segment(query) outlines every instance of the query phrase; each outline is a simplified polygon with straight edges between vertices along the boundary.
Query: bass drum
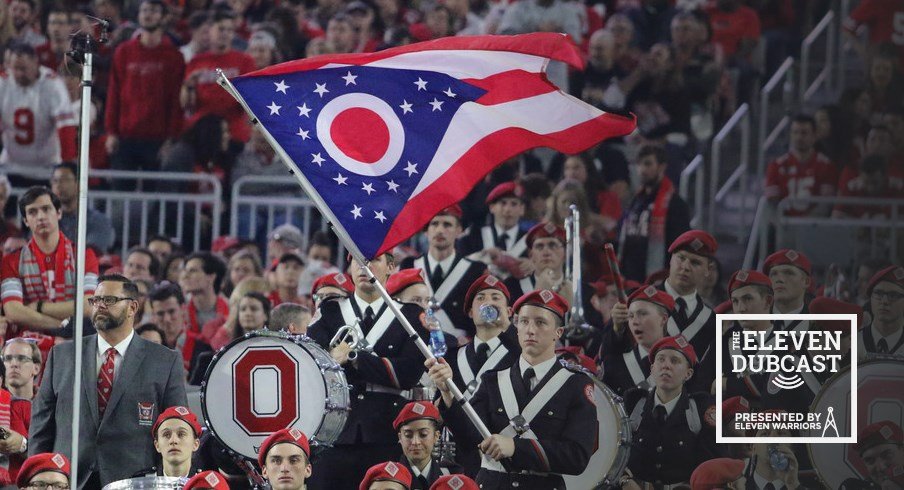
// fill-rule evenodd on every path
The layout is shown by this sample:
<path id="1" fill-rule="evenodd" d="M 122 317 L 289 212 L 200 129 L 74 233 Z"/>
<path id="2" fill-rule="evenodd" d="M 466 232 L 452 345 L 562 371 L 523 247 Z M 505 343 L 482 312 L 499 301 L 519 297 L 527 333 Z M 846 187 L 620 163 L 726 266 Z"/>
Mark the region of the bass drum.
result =
<path id="1" fill-rule="evenodd" d="M 103 487 L 103 490 L 165 490 L 182 489 L 188 478 L 182 477 L 158 477 L 150 476 L 148 477 L 141 477 L 121 480 L 109 483 Z"/>
<path id="2" fill-rule="evenodd" d="M 201 404 L 203 416 L 213 436 L 230 450 L 247 458 L 256 460 L 259 447 L 268 435 L 285 428 L 294 428 L 306 434 L 313 445 L 331 446 L 344 428 L 350 401 L 348 387 L 343 370 L 327 352 L 305 336 L 291 336 L 283 332 L 262 330 L 249 333 L 225 346 L 213 358 L 201 387 Z"/>
<path id="3" fill-rule="evenodd" d="M 567 490 L 593 490 L 607 486 L 618 480 L 627 466 L 632 435 L 629 419 L 624 409 L 621 399 L 614 394 L 606 385 L 594 377 L 594 399 L 597 411 L 598 431 L 598 439 L 600 446 L 592 456 L 584 473 L 575 476 L 569 475 L 564 475 Z"/>
<path id="4" fill-rule="evenodd" d="M 904 427 L 904 359 L 891 357 L 873 357 L 858 365 L 857 380 L 857 429 L 861 430 L 868 425 L 885 419 Z M 866 469 L 853 444 L 808 444 L 808 451 L 815 470 L 822 483 L 829 488 L 836 489 L 848 478 L 866 479 Z M 810 407 L 810 412 L 822 414 L 823 420 L 831 409 L 840 434 L 845 435 L 850 425 L 851 412 L 850 407 L 851 370 L 849 366 L 836 374 L 825 383 Z M 808 433 L 808 437 L 822 437 L 821 430 Z"/>

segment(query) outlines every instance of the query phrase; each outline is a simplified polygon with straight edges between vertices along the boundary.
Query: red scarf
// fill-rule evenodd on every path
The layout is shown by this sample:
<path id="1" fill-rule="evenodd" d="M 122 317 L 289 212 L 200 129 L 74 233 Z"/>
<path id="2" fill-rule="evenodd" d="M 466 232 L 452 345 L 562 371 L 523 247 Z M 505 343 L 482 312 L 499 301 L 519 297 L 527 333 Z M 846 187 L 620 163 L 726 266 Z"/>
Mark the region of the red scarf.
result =
<path id="1" fill-rule="evenodd" d="M 27 302 L 40 301 L 60 302 L 74 299 L 75 293 L 75 264 L 72 243 L 60 232 L 57 246 L 54 252 L 45 255 L 39 248 L 34 238 L 29 242 L 27 247 L 21 251 L 19 270 L 23 285 L 23 299 Z M 51 256 L 53 265 L 51 267 Z"/>
<path id="2" fill-rule="evenodd" d="M 666 245 L 666 220 L 670 201 L 674 193 L 674 186 L 668 177 L 664 176 L 659 185 L 653 204 L 651 212 L 649 228 L 649 237 L 647 255 L 647 267 L 646 269 L 648 274 L 662 269 L 665 263 Z"/>

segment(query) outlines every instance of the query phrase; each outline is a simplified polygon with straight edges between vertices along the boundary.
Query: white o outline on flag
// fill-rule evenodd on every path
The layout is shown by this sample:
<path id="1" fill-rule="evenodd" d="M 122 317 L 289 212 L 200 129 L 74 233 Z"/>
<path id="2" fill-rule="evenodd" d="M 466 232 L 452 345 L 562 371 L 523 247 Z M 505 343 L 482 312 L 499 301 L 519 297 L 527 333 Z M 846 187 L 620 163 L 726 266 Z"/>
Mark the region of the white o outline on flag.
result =
<path id="1" fill-rule="evenodd" d="M 405 135 L 403 125 L 391 107 L 384 101 L 370 94 L 356 93 L 342 95 L 327 103 L 321 111 L 316 123 L 317 137 L 327 152 L 337 163 L 348 171 L 360 175 L 365 175 L 375 177 L 386 174 L 394 168 L 401 157 L 405 143 Z M 361 108 L 373 111 L 381 118 L 386 125 L 389 133 L 389 142 L 385 155 L 374 163 L 366 163 L 349 157 L 337 147 L 330 137 L 330 128 L 335 118 L 344 111 L 353 108 Z"/>

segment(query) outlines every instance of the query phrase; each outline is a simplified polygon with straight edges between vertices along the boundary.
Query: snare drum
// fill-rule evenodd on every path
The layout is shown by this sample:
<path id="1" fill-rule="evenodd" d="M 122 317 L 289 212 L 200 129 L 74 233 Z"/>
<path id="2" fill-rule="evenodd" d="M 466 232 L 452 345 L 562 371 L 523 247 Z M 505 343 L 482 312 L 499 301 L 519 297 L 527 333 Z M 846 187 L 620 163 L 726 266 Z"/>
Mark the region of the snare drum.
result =
<path id="1" fill-rule="evenodd" d="M 103 487 L 103 490 L 165 490 L 182 489 L 184 485 L 189 479 L 186 477 L 160 477 L 148 476 L 121 480 L 110 483 Z"/>
<path id="2" fill-rule="evenodd" d="M 858 364 L 857 382 L 857 430 L 877 421 L 888 420 L 904 427 L 904 359 L 888 357 L 876 357 Z M 839 488 L 842 482 L 849 478 L 866 478 L 866 469 L 853 444 L 808 444 L 808 450 L 816 472 L 823 484 L 830 488 Z M 850 425 L 850 401 L 851 372 L 849 367 L 836 374 L 826 382 L 810 407 L 810 413 L 828 414 L 829 407 L 833 409 L 834 418 L 841 434 L 845 435 Z M 821 437 L 821 430 L 806 434 L 811 437 Z"/>
<path id="3" fill-rule="evenodd" d="M 597 412 L 599 448 L 592 456 L 583 474 L 575 476 L 563 475 L 568 490 L 594 490 L 615 482 L 619 479 L 627 465 L 629 457 L 629 451 L 632 435 L 629 419 L 619 398 L 602 382 L 594 378 L 594 396 Z"/>
<path id="4" fill-rule="evenodd" d="M 304 336 L 291 336 L 283 332 L 261 330 L 249 333 L 225 346 L 213 358 L 201 387 L 201 403 L 203 416 L 212 434 L 230 450 L 247 458 L 256 459 L 260 444 L 272 433 L 285 428 L 295 428 L 306 434 L 313 445 L 331 446 L 344 427 L 350 404 L 348 387 L 343 370 L 328 354 L 313 341 Z"/>

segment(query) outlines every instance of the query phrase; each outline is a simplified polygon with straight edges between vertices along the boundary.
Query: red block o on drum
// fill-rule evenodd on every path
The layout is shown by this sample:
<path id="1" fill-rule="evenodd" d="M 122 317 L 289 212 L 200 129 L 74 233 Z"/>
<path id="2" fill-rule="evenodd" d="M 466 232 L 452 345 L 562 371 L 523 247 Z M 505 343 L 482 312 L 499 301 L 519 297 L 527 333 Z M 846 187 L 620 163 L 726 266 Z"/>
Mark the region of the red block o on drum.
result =
<path id="1" fill-rule="evenodd" d="M 233 417 L 237 424 L 249 435 L 254 436 L 267 435 L 295 424 L 299 420 L 298 363 L 283 347 L 250 347 L 232 363 L 233 393 Z"/>

